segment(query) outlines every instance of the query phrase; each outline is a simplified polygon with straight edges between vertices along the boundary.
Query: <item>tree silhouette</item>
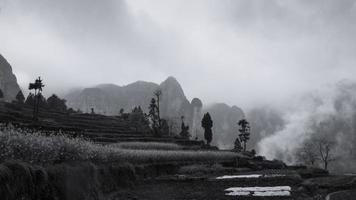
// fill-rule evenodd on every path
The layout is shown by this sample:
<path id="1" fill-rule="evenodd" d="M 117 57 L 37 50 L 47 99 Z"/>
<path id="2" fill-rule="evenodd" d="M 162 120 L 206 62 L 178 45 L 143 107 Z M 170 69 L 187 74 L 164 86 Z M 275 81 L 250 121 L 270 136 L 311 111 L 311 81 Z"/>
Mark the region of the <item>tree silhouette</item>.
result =
<path id="1" fill-rule="evenodd" d="M 25 101 L 25 104 L 30 106 L 34 106 L 35 102 L 35 98 L 33 93 L 30 92 L 27 97 Z"/>
<path id="2" fill-rule="evenodd" d="M 29 90 L 34 90 L 35 92 L 34 94 L 35 100 L 33 114 L 33 119 L 36 120 L 37 120 L 40 102 L 42 99 L 40 98 L 44 97 L 41 95 L 42 90 L 44 86 L 40 77 L 37 79 L 36 79 L 34 83 L 30 83 L 29 86 Z"/>
<path id="3" fill-rule="evenodd" d="M 143 111 L 139 105 L 138 107 L 134 107 L 134 108 L 130 114 L 129 117 L 130 122 L 134 125 L 136 133 L 137 132 L 142 132 L 146 131 L 148 126 L 149 126 L 149 121 L 147 116 Z"/>
<path id="4" fill-rule="evenodd" d="M 16 97 L 16 101 L 21 104 L 23 104 L 25 100 L 25 98 L 21 90 L 17 93 Z"/>
<path id="5" fill-rule="evenodd" d="M 246 151 L 246 145 L 247 141 L 251 138 L 249 137 L 250 135 L 250 126 L 248 121 L 244 119 L 243 119 L 239 121 L 238 124 L 240 126 L 239 133 L 240 131 L 239 138 L 242 143 L 243 141 L 244 147 L 244 151 Z"/>
<path id="6" fill-rule="evenodd" d="M 206 140 L 208 145 L 210 145 L 210 144 L 212 140 L 212 132 L 213 122 L 209 113 L 208 113 L 204 114 L 204 115 L 201 123 L 203 128 L 204 128 L 204 136 Z"/>
<path id="7" fill-rule="evenodd" d="M 330 163 L 331 162 L 332 162 L 338 159 L 337 158 L 335 154 L 335 147 L 336 143 L 333 138 L 330 138 L 329 136 L 321 134 L 321 135 L 316 134 L 309 138 L 308 140 L 304 141 L 300 148 L 296 150 L 296 156 L 298 160 L 299 161 L 307 165 L 311 165 L 312 166 L 316 164 L 322 164 L 324 169 L 327 170 Z"/>
<path id="8" fill-rule="evenodd" d="M 156 107 L 158 122 L 158 124 L 160 128 L 162 127 L 160 113 L 160 98 L 162 94 L 162 93 L 161 89 L 157 89 L 154 93 L 154 94 L 156 97 L 156 101 L 157 105 Z"/>
<path id="9" fill-rule="evenodd" d="M 38 107 L 39 108 L 48 108 L 47 100 L 46 99 L 42 94 L 43 93 L 38 93 L 37 96 L 37 98 L 36 98 L 38 102 L 37 101 Z"/>
<path id="10" fill-rule="evenodd" d="M 66 101 L 65 99 L 60 99 L 57 95 L 53 94 L 52 96 L 47 99 L 47 104 L 48 108 L 54 110 L 64 112 L 67 110 Z"/>
<path id="11" fill-rule="evenodd" d="M 2 90 L 0 88 L 0 99 L 5 97 L 4 96 L 4 95 Z"/>
<path id="12" fill-rule="evenodd" d="M 160 135 L 160 126 L 158 114 L 158 106 L 157 106 L 155 98 L 152 98 L 149 107 L 149 117 L 151 121 L 151 127 L 154 132 L 156 135 Z"/>
<path id="13" fill-rule="evenodd" d="M 324 168 L 326 170 L 328 170 L 328 167 L 329 163 L 336 160 L 336 158 L 333 154 L 333 151 L 336 143 L 334 141 L 330 140 L 325 137 L 326 138 L 320 138 L 316 140 L 317 147 L 319 151 L 319 155 L 322 162 L 323 162 Z"/>
<path id="14" fill-rule="evenodd" d="M 120 114 L 121 117 L 124 113 L 124 108 L 121 108 L 119 112 Z"/>
<path id="15" fill-rule="evenodd" d="M 311 141 L 305 141 L 296 151 L 296 157 L 298 161 L 303 163 L 307 165 L 314 166 L 318 160 L 318 155 L 317 146 Z"/>
<path id="16" fill-rule="evenodd" d="M 243 148 L 239 139 L 240 138 L 236 138 L 234 145 L 234 150 L 238 152 L 242 152 L 240 151 L 244 149 Z"/>
<path id="17" fill-rule="evenodd" d="M 163 119 L 161 119 L 161 127 L 160 132 L 161 134 L 165 134 L 169 135 L 170 129 L 169 125 L 168 124 L 167 120 Z"/>
<path id="18" fill-rule="evenodd" d="M 189 131 L 189 127 L 188 125 L 186 126 L 184 122 L 184 116 L 182 116 L 181 119 L 182 121 L 181 126 L 181 130 L 180 135 L 182 138 L 189 139 L 190 135 Z"/>

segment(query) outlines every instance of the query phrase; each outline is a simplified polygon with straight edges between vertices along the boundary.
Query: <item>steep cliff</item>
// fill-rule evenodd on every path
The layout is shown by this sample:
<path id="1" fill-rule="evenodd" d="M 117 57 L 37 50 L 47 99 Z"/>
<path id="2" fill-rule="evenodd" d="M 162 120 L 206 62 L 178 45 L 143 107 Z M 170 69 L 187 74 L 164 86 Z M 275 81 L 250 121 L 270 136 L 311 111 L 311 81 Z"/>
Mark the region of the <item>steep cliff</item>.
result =
<path id="1" fill-rule="evenodd" d="M 8 62 L 0 53 L 0 88 L 2 92 L 4 97 L 3 96 L 2 100 L 9 101 L 14 100 L 17 94 L 20 90 L 20 88 L 17 82 L 16 76 L 13 74 L 11 65 Z"/>

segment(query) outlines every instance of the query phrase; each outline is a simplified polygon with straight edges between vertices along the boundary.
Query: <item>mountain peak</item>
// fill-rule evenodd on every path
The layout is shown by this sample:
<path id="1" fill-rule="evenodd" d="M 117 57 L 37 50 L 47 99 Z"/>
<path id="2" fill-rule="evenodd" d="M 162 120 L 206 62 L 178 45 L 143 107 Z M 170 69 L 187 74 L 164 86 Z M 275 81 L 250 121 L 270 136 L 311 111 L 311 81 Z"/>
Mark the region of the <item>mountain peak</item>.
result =
<path id="1" fill-rule="evenodd" d="M 172 83 L 180 85 L 179 84 L 179 83 L 175 77 L 171 76 L 169 76 L 166 80 L 161 83 L 171 83 L 172 85 Z"/>

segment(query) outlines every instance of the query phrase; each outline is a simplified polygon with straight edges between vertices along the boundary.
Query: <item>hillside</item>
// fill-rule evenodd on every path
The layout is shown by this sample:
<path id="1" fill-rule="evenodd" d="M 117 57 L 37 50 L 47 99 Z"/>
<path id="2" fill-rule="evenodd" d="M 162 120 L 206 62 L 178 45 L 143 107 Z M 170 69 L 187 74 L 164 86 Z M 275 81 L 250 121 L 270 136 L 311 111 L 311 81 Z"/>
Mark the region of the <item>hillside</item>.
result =
<path id="1" fill-rule="evenodd" d="M 192 141 L 187 141 L 183 139 L 168 137 L 156 137 L 151 134 L 149 127 L 138 130 L 135 123 L 129 120 L 116 116 L 108 116 L 96 114 L 67 113 L 54 111 L 52 110 L 40 109 L 39 116 L 39 121 L 35 123 L 32 120 L 32 106 L 22 105 L 12 103 L 0 102 L 0 123 L 9 123 L 25 128 L 25 127 L 37 130 L 42 130 L 50 132 L 60 130 L 67 134 L 75 136 L 81 136 L 97 143 L 103 143 L 105 144 L 128 141 L 140 141 L 144 142 L 148 141 L 163 142 L 170 142 L 184 144 L 197 144 L 200 142 Z"/>
<path id="2" fill-rule="evenodd" d="M 20 88 L 17 82 L 16 76 L 13 74 L 11 65 L 8 62 L 0 53 L 0 88 L 4 96 L 3 98 L 5 101 L 9 101 L 14 100 L 17 94 L 20 90 Z"/>

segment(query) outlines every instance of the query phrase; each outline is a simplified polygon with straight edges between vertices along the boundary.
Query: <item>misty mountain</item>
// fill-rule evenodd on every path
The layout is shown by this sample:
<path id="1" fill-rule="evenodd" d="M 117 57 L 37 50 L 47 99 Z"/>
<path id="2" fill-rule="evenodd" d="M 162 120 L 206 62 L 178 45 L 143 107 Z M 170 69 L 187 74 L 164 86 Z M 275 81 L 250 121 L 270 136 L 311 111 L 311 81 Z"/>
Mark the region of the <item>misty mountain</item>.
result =
<path id="1" fill-rule="evenodd" d="M 181 115 L 185 117 L 183 121 L 190 126 L 190 132 L 193 139 L 197 138 L 203 141 L 204 137 L 203 129 L 201 127 L 201 122 L 202 114 L 209 111 L 214 122 L 213 132 L 214 130 L 213 143 L 221 148 L 232 148 L 237 135 L 237 122 L 245 116 L 244 112 L 239 108 L 235 106 L 231 107 L 223 103 L 214 104 L 203 109 L 203 104 L 200 99 L 194 98 L 191 103 L 187 99 L 181 86 L 177 80 L 173 77 L 169 77 L 160 84 L 153 83 L 149 82 L 139 81 L 133 83 L 125 86 L 119 86 L 111 84 L 103 84 L 90 88 L 74 91 L 66 96 L 68 106 L 75 109 L 79 109 L 85 112 L 90 112 L 92 107 L 96 113 L 111 115 L 117 115 L 122 107 L 127 112 L 131 112 L 131 109 L 136 106 L 141 106 L 144 112 L 148 113 L 149 104 L 155 90 L 161 89 L 162 93 L 160 108 L 162 118 L 169 119 L 169 125 L 173 127 L 175 134 L 180 132 Z"/>
<path id="2" fill-rule="evenodd" d="M 16 76 L 13 74 L 11 65 L 8 62 L 0 53 L 0 88 L 2 91 L 4 95 L 4 98 L 2 98 L 6 101 L 9 101 L 14 100 L 17 94 L 20 90 L 20 88 L 17 82 Z"/>
<path id="3" fill-rule="evenodd" d="M 212 118 L 213 122 L 213 139 L 212 144 L 217 146 L 223 149 L 230 149 L 234 147 L 234 142 L 238 136 L 238 128 L 239 128 L 237 124 L 239 120 L 240 120 L 246 117 L 242 109 L 236 106 L 229 106 L 224 103 L 216 103 L 204 109 L 204 113 L 209 112 Z"/>
<path id="4" fill-rule="evenodd" d="M 96 86 L 92 88 L 86 88 L 82 90 L 72 92 L 66 96 L 68 106 L 75 109 L 79 109 L 85 112 L 90 112 L 92 107 L 96 113 L 110 115 L 117 115 L 122 107 L 126 112 L 130 112 L 136 106 L 141 106 L 143 110 L 147 113 L 151 98 L 154 98 L 154 92 L 159 88 L 162 92 L 160 109 L 161 108 L 161 117 L 179 117 L 183 115 L 190 115 L 191 111 L 191 106 L 185 95 L 183 90 L 177 80 L 173 77 L 169 77 L 159 85 L 155 83 L 140 81 L 124 86 L 120 86 L 112 84 L 104 84 Z"/>

